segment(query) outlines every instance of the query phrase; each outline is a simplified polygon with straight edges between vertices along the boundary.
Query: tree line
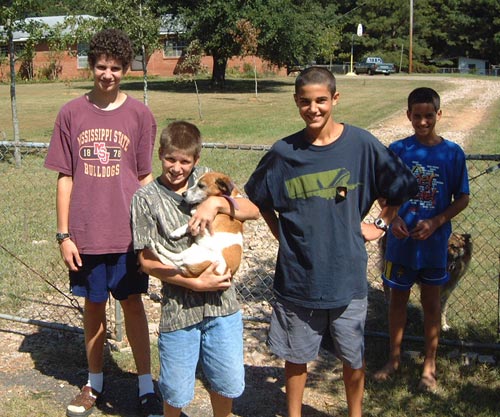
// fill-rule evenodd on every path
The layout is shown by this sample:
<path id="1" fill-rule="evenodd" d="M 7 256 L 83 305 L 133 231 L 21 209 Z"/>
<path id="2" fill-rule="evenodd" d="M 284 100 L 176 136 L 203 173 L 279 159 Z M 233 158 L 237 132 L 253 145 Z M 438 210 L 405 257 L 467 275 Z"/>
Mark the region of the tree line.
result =
<path id="1" fill-rule="evenodd" d="M 223 84 L 227 62 L 231 57 L 252 53 L 281 67 L 288 65 L 304 65 L 314 62 L 324 64 L 348 61 L 353 44 L 356 60 L 365 55 L 378 55 L 406 70 L 409 64 L 410 34 L 410 15 L 413 15 L 412 46 L 413 71 L 417 72 L 432 71 L 435 66 L 452 66 L 452 59 L 461 56 L 488 60 L 491 64 L 500 64 L 500 1 L 494 0 L 370 0 L 107 0 L 1 0 L 0 25 L 5 27 L 26 17 L 58 15 L 76 16 L 86 14 L 102 18 L 101 23 L 123 28 L 131 36 L 138 54 L 142 53 L 145 57 L 159 47 L 158 32 L 160 25 L 169 26 L 174 20 L 176 28 L 183 28 L 178 35 L 188 43 L 195 39 L 206 54 L 214 57 L 213 84 Z M 68 40 L 54 33 L 53 45 L 61 47 Z M 256 34 L 255 45 L 248 45 L 248 33 Z M 83 37 L 91 35 L 82 31 L 71 31 L 71 35 Z M 361 23 L 364 29 L 361 37 L 356 36 L 356 28 Z M 0 40 L 6 43 L 5 29 Z M 90 29 L 98 30 L 98 25 L 93 24 Z"/>

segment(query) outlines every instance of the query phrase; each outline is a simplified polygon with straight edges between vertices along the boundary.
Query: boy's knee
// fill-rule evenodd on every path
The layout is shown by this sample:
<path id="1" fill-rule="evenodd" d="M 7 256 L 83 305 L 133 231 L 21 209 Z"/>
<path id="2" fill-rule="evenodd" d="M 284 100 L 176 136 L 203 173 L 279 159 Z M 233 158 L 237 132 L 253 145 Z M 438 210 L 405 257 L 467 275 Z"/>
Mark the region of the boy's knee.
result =
<path id="1" fill-rule="evenodd" d="M 120 300 L 120 304 L 123 309 L 125 314 L 142 314 L 144 311 L 144 307 L 141 296 L 140 294 L 134 294 L 123 300 Z"/>
<path id="2" fill-rule="evenodd" d="M 106 301 L 100 302 L 93 302 L 87 299 L 86 298 L 85 306 L 85 310 L 86 314 L 92 314 L 96 315 L 102 313 L 106 308 L 107 303 Z"/>

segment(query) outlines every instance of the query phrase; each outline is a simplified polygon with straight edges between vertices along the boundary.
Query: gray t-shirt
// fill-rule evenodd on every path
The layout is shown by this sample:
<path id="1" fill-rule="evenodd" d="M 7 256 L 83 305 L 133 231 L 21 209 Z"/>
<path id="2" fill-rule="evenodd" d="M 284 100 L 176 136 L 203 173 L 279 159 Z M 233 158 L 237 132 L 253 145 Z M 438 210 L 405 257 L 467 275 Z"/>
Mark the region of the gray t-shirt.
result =
<path id="1" fill-rule="evenodd" d="M 168 234 L 172 231 L 188 222 L 191 216 L 191 207 L 183 201 L 182 196 L 165 187 L 158 178 L 156 180 L 138 190 L 133 197 L 131 208 L 132 218 L 132 231 L 135 250 L 152 249 L 152 242 L 157 242 L 172 252 L 180 252 L 189 247 L 193 238 L 185 237 L 175 241 L 169 239 Z M 234 313 L 240 309 L 234 286 L 225 291 L 207 292 L 195 292 L 185 288 L 163 282 L 162 293 L 162 310 L 160 322 L 160 332 L 167 332 L 184 328 L 198 323 L 207 317 L 216 317 L 229 315 Z M 196 167 L 190 177 L 188 184 L 192 185 L 203 173 L 207 172 L 208 168 Z"/>

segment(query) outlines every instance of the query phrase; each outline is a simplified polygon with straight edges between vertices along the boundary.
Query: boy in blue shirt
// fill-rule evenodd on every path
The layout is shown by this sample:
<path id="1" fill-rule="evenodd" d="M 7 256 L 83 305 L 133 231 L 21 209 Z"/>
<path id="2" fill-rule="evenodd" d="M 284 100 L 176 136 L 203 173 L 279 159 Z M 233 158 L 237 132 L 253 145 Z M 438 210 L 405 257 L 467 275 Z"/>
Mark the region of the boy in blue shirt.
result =
<path id="1" fill-rule="evenodd" d="M 467 207 L 469 200 L 469 184 L 464 151 L 456 144 L 444 139 L 436 133 L 436 124 L 441 119 L 440 98 L 434 89 L 422 87 L 411 92 L 408 98 L 407 116 L 413 127 L 416 134 L 393 143 L 389 146 L 411 169 L 419 185 L 419 191 L 417 195 L 402 205 L 388 232 L 384 268 L 382 279 L 391 289 L 389 313 L 390 357 L 385 366 L 374 374 L 375 380 L 386 380 L 400 367 L 401 347 L 407 316 L 406 310 L 411 288 L 415 282 L 420 284 L 421 299 L 424 315 L 425 358 L 419 388 L 426 391 L 433 391 L 437 388 L 436 369 L 436 357 L 440 328 L 440 289 L 449 279 L 447 271 L 447 243 L 451 233 L 451 219 Z"/>
<path id="2" fill-rule="evenodd" d="M 275 303 L 273 309 L 268 343 L 272 352 L 285 360 L 286 393 L 289 417 L 301 417 L 303 391 L 307 378 L 307 363 L 317 357 L 323 335 L 329 331 L 333 337 L 337 356 L 343 363 L 343 374 L 349 417 L 361 417 L 364 388 L 364 329 L 367 307 L 367 255 L 364 241 L 379 238 L 397 212 L 399 205 L 416 193 L 416 182 L 406 165 L 368 132 L 356 127 L 334 121 L 333 110 L 339 99 L 334 76 L 325 68 L 309 67 L 296 78 L 294 99 L 306 128 L 277 142 L 261 161 L 244 188 L 248 196 L 259 208 L 270 229 L 280 244 L 274 280 Z M 386 198 L 387 205 L 375 223 L 360 225 L 373 203 L 378 198 Z"/>

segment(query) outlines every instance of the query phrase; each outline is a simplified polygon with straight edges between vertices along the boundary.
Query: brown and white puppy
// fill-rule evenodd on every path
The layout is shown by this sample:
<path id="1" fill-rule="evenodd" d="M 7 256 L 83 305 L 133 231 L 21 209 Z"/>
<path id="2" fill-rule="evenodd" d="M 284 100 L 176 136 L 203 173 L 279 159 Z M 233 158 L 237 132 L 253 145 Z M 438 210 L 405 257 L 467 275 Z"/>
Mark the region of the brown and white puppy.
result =
<path id="1" fill-rule="evenodd" d="M 457 286 L 469 267 L 472 255 L 473 246 L 470 234 L 464 234 L 452 233 L 448 242 L 447 267 L 450 278 L 446 284 L 441 287 L 441 328 L 445 331 L 450 329 L 447 319 L 448 300 L 453 291 Z M 385 235 L 379 241 L 382 259 L 384 259 L 386 238 Z M 384 292 L 387 303 L 390 298 L 390 288 L 384 284 Z"/>
<path id="2" fill-rule="evenodd" d="M 173 264 L 182 270 L 187 276 L 198 277 L 212 262 L 219 262 L 215 272 L 222 275 L 229 269 L 233 275 L 237 271 L 241 262 L 243 247 L 243 226 L 242 222 L 226 214 L 218 213 L 212 224 L 213 236 L 208 231 L 195 237 L 194 243 L 187 249 L 179 253 L 173 253 L 155 244 L 155 251 L 161 261 L 166 264 Z M 222 196 L 227 198 L 236 210 L 237 208 L 235 198 L 240 195 L 229 176 L 218 172 L 209 172 L 202 175 L 194 185 L 183 193 L 184 201 L 195 206 L 211 196 Z M 170 238 L 177 240 L 188 233 L 187 224 L 170 233 Z"/>

